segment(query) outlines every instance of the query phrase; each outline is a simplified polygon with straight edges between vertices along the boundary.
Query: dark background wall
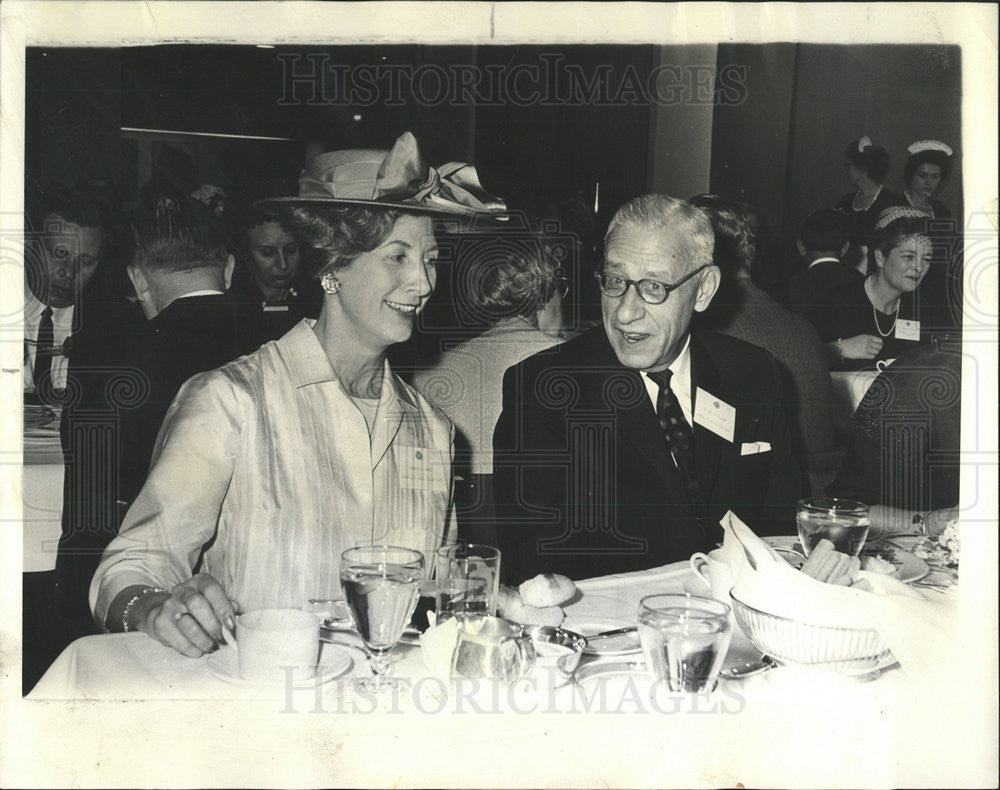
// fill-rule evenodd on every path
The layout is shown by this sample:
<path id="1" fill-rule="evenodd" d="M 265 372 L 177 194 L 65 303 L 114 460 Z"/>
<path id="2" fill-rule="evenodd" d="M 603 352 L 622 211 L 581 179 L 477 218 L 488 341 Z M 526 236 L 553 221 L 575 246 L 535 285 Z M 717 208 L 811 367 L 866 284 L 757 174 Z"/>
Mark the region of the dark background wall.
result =
<path id="1" fill-rule="evenodd" d="M 718 193 L 740 195 L 759 209 L 764 224 L 781 243 L 793 239 L 807 214 L 830 205 L 852 190 L 843 173 L 844 149 L 850 142 L 866 135 L 889 152 L 892 166 L 885 187 L 900 194 L 908 144 L 921 139 L 937 139 L 948 143 L 957 153 L 951 176 L 939 196 L 957 217 L 962 215 L 961 143 L 961 67 L 959 47 L 930 46 L 841 46 L 802 44 L 749 45 L 727 44 L 718 47 L 718 67 L 728 64 L 748 66 L 748 89 L 743 104 L 715 107 L 712 137 L 711 188 Z"/>
<path id="2" fill-rule="evenodd" d="M 100 49 L 30 48 L 27 52 L 26 185 L 91 176 L 118 184 L 126 203 L 135 199 L 155 157 L 150 147 L 176 137 L 120 132 L 121 127 L 281 138 L 278 142 L 201 137 L 180 138 L 195 160 L 197 181 L 237 190 L 291 191 L 306 154 L 342 147 L 387 147 L 406 128 L 416 133 L 429 163 L 463 159 L 476 162 L 483 184 L 514 206 L 560 218 L 584 237 L 584 252 L 592 253 L 611 212 L 627 199 L 650 190 L 667 190 L 684 197 L 707 190 L 739 197 L 756 206 L 776 259 L 785 256 L 806 213 L 832 205 L 849 189 L 842 168 L 844 145 L 866 133 L 893 156 L 888 188 L 899 192 L 907 144 L 919 138 L 938 138 L 954 146 L 959 160 L 940 196 L 959 217 L 962 211 L 960 49 L 936 46 L 844 46 L 780 43 L 765 45 L 724 44 L 673 47 L 585 45 L 478 47 L 381 46 L 313 48 L 193 45 Z M 519 96 L 515 86 L 474 101 L 433 100 L 433 78 L 420 95 L 404 86 L 395 96 L 362 91 L 357 102 L 344 101 L 342 74 L 373 68 L 470 69 L 479 74 L 509 75 L 528 70 Z M 626 85 L 631 74 L 639 86 L 664 65 L 693 70 L 738 68 L 743 82 L 735 101 L 699 101 L 688 87 L 667 104 L 652 102 Z M 589 93 L 573 95 L 544 69 L 554 63 L 583 75 Z M 598 212 L 592 215 L 599 183 Z"/>

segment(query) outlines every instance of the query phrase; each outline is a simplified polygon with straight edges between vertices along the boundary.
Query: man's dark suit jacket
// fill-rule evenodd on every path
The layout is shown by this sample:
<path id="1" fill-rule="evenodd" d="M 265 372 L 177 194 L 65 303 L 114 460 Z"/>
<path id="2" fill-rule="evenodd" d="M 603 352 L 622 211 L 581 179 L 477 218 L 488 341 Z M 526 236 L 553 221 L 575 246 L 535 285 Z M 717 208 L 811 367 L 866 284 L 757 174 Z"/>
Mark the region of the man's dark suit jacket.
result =
<path id="1" fill-rule="evenodd" d="M 518 583 L 540 572 L 562 573 L 576 579 L 642 569 L 688 558 L 693 552 L 710 550 L 723 536 L 719 521 L 729 508 L 760 534 L 794 534 L 794 506 L 801 493 L 782 399 L 778 366 L 766 351 L 743 341 L 705 331 L 691 335 L 692 394 L 697 387 L 735 408 L 735 431 L 732 443 L 696 423 L 694 427 L 694 463 L 703 501 L 694 507 L 688 503 L 640 373 L 620 365 L 601 325 L 570 341 L 529 358 L 506 372 L 503 391 L 503 411 L 494 433 L 494 478 L 502 574 L 509 583 Z M 743 455 L 745 443 L 768 443 L 771 450 Z"/>
<path id="2" fill-rule="evenodd" d="M 788 304 L 793 311 L 805 315 L 817 302 L 826 298 L 829 293 L 849 282 L 863 279 L 863 275 L 857 270 L 837 260 L 826 260 L 815 264 L 806 270 L 789 279 L 787 284 Z"/>
<path id="3" fill-rule="evenodd" d="M 63 529 L 56 561 L 57 604 L 67 620 L 66 641 L 95 631 L 88 605 L 89 584 L 105 547 L 116 534 L 125 512 L 145 482 L 156 437 L 167 410 L 181 385 L 194 374 L 216 368 L 260 346 L 256 318 L 226 295 L 191 296 L 176 300 L 147 322 L 136 304 L 122 303 L 109 307 L 102 322 L 87 326 L 75 340 L 68 375 L 73 392 L 63 412 L 61 431 L 66 467 L 64 486 Z"/>

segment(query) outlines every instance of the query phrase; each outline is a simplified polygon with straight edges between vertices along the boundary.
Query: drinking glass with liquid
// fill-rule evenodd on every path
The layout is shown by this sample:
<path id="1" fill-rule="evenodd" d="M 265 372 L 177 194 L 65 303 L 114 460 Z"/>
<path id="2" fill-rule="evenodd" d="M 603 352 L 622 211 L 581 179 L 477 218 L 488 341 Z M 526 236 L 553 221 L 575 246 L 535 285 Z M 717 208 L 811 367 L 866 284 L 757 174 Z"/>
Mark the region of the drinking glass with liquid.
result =
<path id="1" fill-rule="evenodd" d="M 659 594 L 644 597 L 640 602 L 638 632 L 650 674 L 656 679 L 666 682 L 670 691 L 696 693 L 713 691 L 728 650 L 732 634 L 728 605 L 713 599 L 687 595 Z"/>
<path id="2" fill-rule="evenodd" d="M 833 545 L 835 550 L 853 557 L 858 556 L 867 538 L 870 527 L 869 510 L 868 506 L 859 502 L 838 498 L 823 497 L 799 500 L 797 508 L 796 519 L 799 538 L 805 554 L 809 556 L 821 539 L 828 539 Z"/>

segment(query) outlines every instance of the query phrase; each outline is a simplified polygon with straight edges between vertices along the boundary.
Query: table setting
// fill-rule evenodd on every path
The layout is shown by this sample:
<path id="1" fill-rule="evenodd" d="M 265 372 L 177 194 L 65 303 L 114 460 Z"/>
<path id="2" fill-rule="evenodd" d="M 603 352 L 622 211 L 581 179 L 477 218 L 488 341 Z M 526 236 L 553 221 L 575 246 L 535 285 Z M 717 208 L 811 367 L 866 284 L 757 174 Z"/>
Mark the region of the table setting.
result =
<path id="1" fill-rule="evenodd" d="M 698 694 L 708 698 L 753 688 L 769 698 L 788 669 L 812 671 L 806 682 L 840 686 L 844 680 L 867 682 L 929 672 L 926 644 L 940 638 L 957 583 L 957 570 L 947 565 L 958 553 L 917 556 L 928 539 L 911 536 L 865 544 L 867 509 L 855 503 L 802 501 L 797 536 L 759 538 L 731 512 L 722 520 L 725 538 L 715 550 L 655 569 L 575 581 L 562 576 L 540 575 L 513 589 L 500 584 L 500 553 L 494 547 L 460 544 L 441 547 L 432 559 L 433 573 L 420 551 L 393 546 L 361 546 L 346 550 L 340 562 L 344 599 L 310 599 L 298 609 L 259 610 L 240 614 L 216 651 L 192 660 L 140 633 L 87 637 L 72 644 L 42 678 L 30 698 L 245 699 L 286 700 L 303 693 L 343 699 L 360 698 L 393 705 L 445 704 L 464 683 L 463 694 L 491 696 L 494 685 L 510 689 L 508 702 L 543 697 L 556 708 L 573 709 L 580 691 L 602 684 L 644 695 Z M 855 587 L 817 581 L 800 570 L 817 549 L 816 530 L 824 532 L 857 566 Z M 867 560 L 863 548 L 885 566 L 881 572 L 859 570 Z M 419 629 L 416 609 L 430 610 Z M 825 523 L 813 511 L 826 504 Z M 916 587 L 934 573 L 930 587 Z"/>
<path id="2" fill-rule="evenodd" d="M 952 673 L 912 660 L 913 634 L 935 662 L 952 657 L 928 647 L 950 637 L 930 636 L 921 605 L 950 607 L 950 597 L 889 578 L 914 593 L 915 611 L 894 601 L 889 617 L 903 613 L 903 633 L 878 634 L 892 655 L 877 645 L 847 645 L 875 662 L 832 669 L 807 665 L 811 657 L 781 654 L 736 606 L 733 591 L 758 612 L 771 608 L 772 584 L 833 587 L 811 579 L 789 581 L 789 574 L 803 575 L 775 546 L 795 546 L 798 535 L 761 539 L 730 515 L 720 545 L 704 555 L 641 571 L 577 580 L 537 577 L 510 588 L 499 583 L 499 563 L 485 547 L 441 548 L 455 560 L 450 567 L 425 557 L 419 583 L 412 588 L 413 562 L 401 553 L 342 560 L 342 573 L 369 586 L 366 593 L 312 598 L 297 609 L 242 613 L 218 650 L 192 660 L 139 632 L 87 637 L 69 645 L 24 702 L 33 706 L 85 700 L 89 710 L 129 711 L 121 702 L 139 703 L 135 715 L 145 721 L 152 711 L 201 711 L 224 732 L 269 731 L 268 748 L 292 754 L 311 744 L 305 764 L 315 772 L 365 764 L 371 781 L 408 784 L 407 776 L 439 777 L 436 784 L 656 784 L 824 784 L 829 750 L 819 732 L 837 733 L 838 752 L 853 757 L 838 768 L 839 781 L 852 786 L 908 785 L 934 770 L 936 748 L 964 748 L 956 731 L 936 732 L 956 693 Z M 880 594 L 837 586 L 832 608 L 822 602 L 819 627 L 842 627 L 837 618 L 858 616 L 836 594 L 873 599 Z M 271 678 L 256 679 L 241 668 L 241 651 L 262 656 Z M 441 756 L 441 743 L 461 743 L 470 759 L 456 763 Z M 371 606 L 381 593 L 376 588 L 410 588 L 391 605 Z M 788 595 L 778 595 L 779 616 L 810 615 L 800 601 L 784 612 Z M 483 773 L 483 762 L 471 755 L 502 755 L 502 771 Z M 380 650 L 388 654 L 383 678 L 376 682 Z M 255 648 L 250 629 L 264 629 L 264 640 Z M 385 742 L 394 743 L 394 761 L 383 760 Z M 320 783 L 320 774 L 310 772 L 300 783 Z M 759 569 L 745 577 L 751 558 Z M 672 652 L 679 628 L 680 654 Z M 743 554 L 745 566 L 728 558 Z"/>

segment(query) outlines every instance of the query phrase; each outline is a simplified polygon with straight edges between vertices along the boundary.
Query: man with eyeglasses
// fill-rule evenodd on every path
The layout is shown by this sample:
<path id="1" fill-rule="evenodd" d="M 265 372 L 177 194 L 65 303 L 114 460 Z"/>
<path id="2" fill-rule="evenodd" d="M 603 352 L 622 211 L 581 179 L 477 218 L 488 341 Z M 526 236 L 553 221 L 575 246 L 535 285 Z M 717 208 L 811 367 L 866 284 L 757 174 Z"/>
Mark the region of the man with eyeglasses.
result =
<path id="1" fill-rule="evenodd" d="M 515 584 L 539 572 L 555 572 L 578 578 L 643 569 L 687 558 L 694 552 L 710 549 L 723 536 L 718 521 L 730 508 L 760 534 L 793 533 L 795 502 L 801 494 L 784 408 L 778 367 L 771 355 L 756 346 L 708 331 L 690 331 L 695 314 L 707 308 L 719 286 L 720 274 L 712 262 L 714 234 L 706 214 L 686 202 L 663 195 L 644 195 L 619 208 L 606 232 L 604 264 L 596 276 L 601 293 L 603 325 L 511 368 L 504 379 L 503 410 L 494 433 L 494 481 L 497 504 L 497 529 L 506 580 Z"/>

